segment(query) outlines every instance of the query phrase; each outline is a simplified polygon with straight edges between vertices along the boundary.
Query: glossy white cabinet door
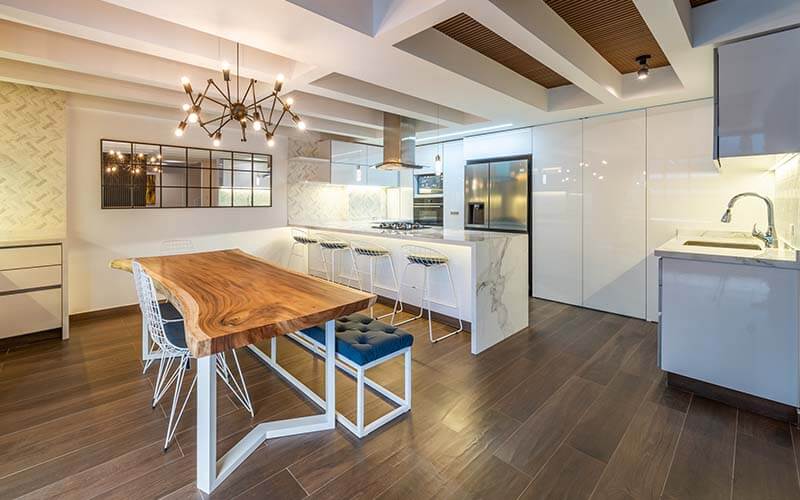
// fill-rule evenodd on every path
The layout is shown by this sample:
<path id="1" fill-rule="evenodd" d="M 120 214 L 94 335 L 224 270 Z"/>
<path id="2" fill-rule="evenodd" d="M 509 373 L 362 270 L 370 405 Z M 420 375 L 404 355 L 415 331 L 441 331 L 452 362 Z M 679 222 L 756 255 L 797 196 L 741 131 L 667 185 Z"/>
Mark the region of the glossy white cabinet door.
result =
<path id="1" fill-rule="evenodd" d="M 800 29 L 794 29 L 718 47 L 719 66 L 718 89 L 719 111 L 719 156 L 743 156 L 800 151 L 800 67 L 797 63 L 797 52 L 800 45 Z"/>
<path id="2" fill-rule="evenodd" d="M 533 195 L 533 244 L 532 267 L 534 271 L 533 282 L 533 296 L 578 305 L 582 303 L 581 268 L 582 264 L 581 239 L 582 204 L 581 173 L 581 121 L 571 121 L 534 128 Z"/>
<path id="3" fill-rule="evenodd" d="M 662 317 L 660 327 L 661 368 L 666 371 L 798 407 L 798 318 L 797 313 L 800 285 L 800 272 L 766 267 L 662 258 Z"/>
<path id="4" fill-rule="evenodd" d="M 443 144 L 443 178 L 444 200 L 444 227 L 451 229 L 463 229 L 464 221 L 464 172 L 463 141 L 452 141 Z"/>
<path id="5" fill-rule="evenodd" d="M 514 156 L 531 154 L 532 150 L 532 128 L 521 129 L 464 138 L 464 160 L 486 159 L 509 156 Z"/>
<path id="6" fill-rule="evenodd" d="M 340 141 L 331 141 L 331 160 L 333 163 L 346 164 L 365 164 L 368 160 L 368 146 L 364 144 L 360 144 Z"/>
<path id="7" fill-rule="evenodd" d="M 585 306 L 644 319 L 646 310 L 646 262 L 645 149 L 645 112 L 641 110 L 586 119 L 583 125 L 583 267 L 583 302 Z"/>

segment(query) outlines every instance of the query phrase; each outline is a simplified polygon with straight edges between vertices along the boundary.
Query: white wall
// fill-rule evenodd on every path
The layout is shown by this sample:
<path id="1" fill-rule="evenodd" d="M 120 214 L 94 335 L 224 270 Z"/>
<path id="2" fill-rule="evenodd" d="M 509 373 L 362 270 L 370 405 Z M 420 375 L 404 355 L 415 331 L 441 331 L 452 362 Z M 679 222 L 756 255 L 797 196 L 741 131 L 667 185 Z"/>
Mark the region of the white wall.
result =
<path id="1" fill-rule="evenodd" d="M 100 195 L 100 142 L 101 138 L 168 144 L 209 147 L 209 139 L 196 127 L 191 127 L 182 138 L 176 138 L 172 132 L 175 125 L 174 121 L 102 109 L 102 102 L 95 104 L 91 100 L 69 98 L 67 106 L 67 181 L 68 187 L 67 208 L 70 314 L 134 303 L 136 299 L 130 274 L 108 269 L 108 262 L 114 258 L 229 248 L 240 248 L 265 258 L 284 259 L 288 251 L 289 238 L 286 211 L 287 138 L 278 137 L 276 146 L 268 150 L 263 139 L 251 134 L 248 143 L 239 142 L 230 133 L 223 147 L 227 149 L 261 153 L 268 152 L 273 155 L 273 206 L 261 208 L 125 209 L 102 210 Z"/>

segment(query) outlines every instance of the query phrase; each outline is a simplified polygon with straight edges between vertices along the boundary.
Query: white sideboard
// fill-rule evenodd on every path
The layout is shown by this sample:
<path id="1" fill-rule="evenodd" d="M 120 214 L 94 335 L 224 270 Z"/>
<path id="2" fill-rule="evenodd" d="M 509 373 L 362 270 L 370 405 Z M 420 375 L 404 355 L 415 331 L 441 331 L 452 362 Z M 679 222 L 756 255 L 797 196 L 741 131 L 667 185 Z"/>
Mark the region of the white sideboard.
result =
<path id="1" fill-rule="evenodd" d="M 57 241 L 30 243 L 0 243 L 0 339 L 61 328 L 61 338 L 68 339 L 68 322 L 65 279 L 64 250 L 62 242 Z"/>

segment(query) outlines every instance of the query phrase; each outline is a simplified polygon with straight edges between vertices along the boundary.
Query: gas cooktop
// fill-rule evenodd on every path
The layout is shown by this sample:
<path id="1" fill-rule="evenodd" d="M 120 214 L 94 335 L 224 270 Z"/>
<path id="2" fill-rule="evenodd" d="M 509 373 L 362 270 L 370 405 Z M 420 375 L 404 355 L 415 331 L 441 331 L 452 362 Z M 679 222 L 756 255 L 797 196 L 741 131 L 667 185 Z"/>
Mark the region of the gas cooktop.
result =
<path id="1" fill-rule="evenodd" d="M 427 226 L 416 222 L 400 221 L 387 221 L 371 226 L 375 229 L 378 229 L 400 231 L 408 231 L 424 229 L 430 228 L 432 226 Z"/>

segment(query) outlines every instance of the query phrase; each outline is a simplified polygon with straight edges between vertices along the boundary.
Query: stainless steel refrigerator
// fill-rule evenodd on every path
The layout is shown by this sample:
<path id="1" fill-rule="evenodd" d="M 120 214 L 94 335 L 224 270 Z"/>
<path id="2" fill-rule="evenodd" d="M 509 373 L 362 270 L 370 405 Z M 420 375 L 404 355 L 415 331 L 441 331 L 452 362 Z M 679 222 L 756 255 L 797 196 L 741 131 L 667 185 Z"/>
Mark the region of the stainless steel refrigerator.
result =
<path id="1" fill-rule="evenodd" d="M 465 229 L 483 229 L 505 231 L 524 232 L 528 231 L 529 211 L 528 197 L 529 193 L 529 169 L 531 161 L 530 157 L 469 162 L 465 165 Z"/>

